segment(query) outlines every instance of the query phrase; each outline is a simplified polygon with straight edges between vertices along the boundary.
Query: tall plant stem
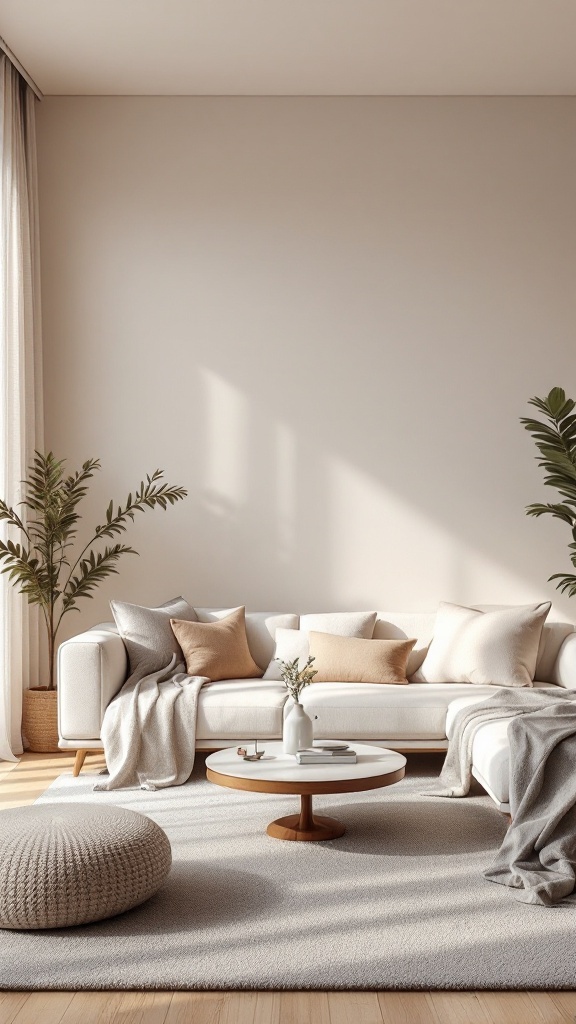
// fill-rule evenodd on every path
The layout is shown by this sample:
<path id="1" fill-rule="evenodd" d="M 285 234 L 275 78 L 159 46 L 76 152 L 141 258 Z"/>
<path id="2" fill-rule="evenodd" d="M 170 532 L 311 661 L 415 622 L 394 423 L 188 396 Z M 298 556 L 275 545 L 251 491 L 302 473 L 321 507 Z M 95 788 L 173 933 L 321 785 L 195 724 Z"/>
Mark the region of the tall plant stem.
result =
<path id="1" fill-rule="evenodd" d="M 54 677 L 55 634 L 54 623 L 54 608 L 55 604 L 54 589 L 54 540 L 51 536 L 49 547 L 49 554 L 48 567 L 52 583 L 50 598 L 49 613 L 48 649 L 49 665 L 49 682 L 48 687 L 50 691 L 55 688 Z"/>
<path id="2" fill-rule="evenodd" d="M 49 684 L 48 689 L 51 690 L 55 688 L 54 673 L 55 640 L 54 619 L 54 606 L 51 602 L 48 623 L 48 647 L 49 669 Z"/>

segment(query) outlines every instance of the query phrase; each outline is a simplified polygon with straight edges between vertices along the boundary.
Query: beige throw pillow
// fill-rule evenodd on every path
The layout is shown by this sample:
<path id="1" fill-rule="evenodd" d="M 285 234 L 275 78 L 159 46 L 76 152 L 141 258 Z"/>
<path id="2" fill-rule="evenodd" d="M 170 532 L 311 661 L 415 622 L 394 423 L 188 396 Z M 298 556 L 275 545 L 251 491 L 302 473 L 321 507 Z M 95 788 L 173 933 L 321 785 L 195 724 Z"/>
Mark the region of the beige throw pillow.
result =
<path id="1" fill-rule="evenodd" d="M 315 658 L 312 668 L 318 672 L 312 682 L 357 682 L 381 684 L 407 684 L 406 669 L 408 658 L 416 640 L 370 640 L 332 635 L 324 633 L 311 631 L 309 635 L 309 645 L 310 655 Z"/>
<path id="2" fill-rule="evenodd" d="M 534 677 L 542 628 L 551 606 L 550 601 L 533 606 L 522 606 L 484 612 L 477 609 L 441 602 L 438 611 L 432 641 L 421 668 L 411 677 L 411 682 L 467 682 L 480 685 L 491 685 L 512 687 L 531 686 Z"/>
<path id="3" fill-rule="evenodd" d="M 293 631 L 298 630 L 299 616 L 293 613 L 246 612 L 245 617 L 246 634 L 250 652 L 255 661 L 263 670 L 267 668 L 274 654 L 276 631 L 281 628 Z M 237 611 L 239 607 L 231 607 L 224 609 L 195 607 L 196 616 L 199 622 L 209 622 L 224 618 Z"/>
<path id="4" fill-rule="evenodd" d="M 262 676 L 262 671 L 252 658 L 248 645 L 245 626 L 245 607 L 240 607 L 227 617 L 211 622 L 190 622 L 171 618 L 170 623 L 175 636 L 184 654 L 189 675 L 207 676 L 211 680 L 253 678 Z"/>

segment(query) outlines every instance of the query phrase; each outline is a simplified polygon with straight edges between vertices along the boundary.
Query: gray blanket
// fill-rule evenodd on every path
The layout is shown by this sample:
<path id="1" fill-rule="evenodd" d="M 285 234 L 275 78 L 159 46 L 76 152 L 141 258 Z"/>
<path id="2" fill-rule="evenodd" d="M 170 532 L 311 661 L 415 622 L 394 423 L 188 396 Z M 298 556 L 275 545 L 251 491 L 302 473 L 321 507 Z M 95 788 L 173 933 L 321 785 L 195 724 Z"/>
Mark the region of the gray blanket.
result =
<path id="1" fill-rule="evenodd" d="M 574 892 L 576 878 L 576 693 L 557 689 L 538 690 L 519 688 L 504 688 L 499 692 L 479 703 L 463 708 L 455 717 L 450 728 L 448 753 L 440 776 L 441 787 L 428 794 L 451 797 L 467 795 L 471 784 L 472 744 L 476 729 L 487 721 L 514 716 L 508 727 L 510 751 L 510 805 L 513 820 L 494 862 L 484 875 L 487 879 L 519 889 L 517 900 L 549 907 Z"/>
<path id="2" fill-rule="evenodd" d="M 150 790 L 183 784 L 190 776 L 194 765 L 198 695 L 203 683 L 210 681 L 205 677 L 186 675 L 184 663 L 177 663 L 175 654 L 168 665 L 161 670 L 141 677 L 136 673 L 131 676 L 105 711 L 101 733 L 109 775 L 94 786 L 95 791 L 137 787 Z"/>
<path id="3" fill-rule="evenodd" d="M 512 823 L 492 864 L 484 874 L 487 879 L 519 889 L 516 898 L 522 902 L 550 907 L 573 893 L 576 881 L 576 704 L 572 693 L 572 700 L 557 702 L 523 717 L 513 719 L 508 728 L 511 755 L 510 796 Z"/>
<path id="4" fill-rule="evenodd" d="M 448 749 L 443 767 L 439 778 L 440 786 L 427 794 L 433 796 L 456 797 L 465 796 L 469 791 L 472 780 L 472 747 L 475 733 L 479 727 L 489 721 L 529 714 L 557 703 L 574 700 L 576 694 L 556 687 L 549 689 L 519 688 L 504 688 L 480 702 L 461 709 L 454 718 L 448 732 Z"/>

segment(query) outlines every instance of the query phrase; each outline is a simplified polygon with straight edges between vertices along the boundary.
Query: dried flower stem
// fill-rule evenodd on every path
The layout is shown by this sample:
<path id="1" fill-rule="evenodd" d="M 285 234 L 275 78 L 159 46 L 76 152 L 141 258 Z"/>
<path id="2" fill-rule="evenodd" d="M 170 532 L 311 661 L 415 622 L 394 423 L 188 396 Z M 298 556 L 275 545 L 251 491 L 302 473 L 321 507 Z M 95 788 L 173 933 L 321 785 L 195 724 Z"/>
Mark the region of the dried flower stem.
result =
<path id="1" fill-rule="evenodd" d="M 309 657 L 303 669 L 299 669 L 299 658 L 289 662 L 278 660 L 281 667 L 281 679 L 288 690 L 292 698 L 296 703 L 300 703 L 299 698 L 301 692 L 303 688 L 311 683 L 317 671 L 311 668 L 314 661 L 314 657 Z"/>

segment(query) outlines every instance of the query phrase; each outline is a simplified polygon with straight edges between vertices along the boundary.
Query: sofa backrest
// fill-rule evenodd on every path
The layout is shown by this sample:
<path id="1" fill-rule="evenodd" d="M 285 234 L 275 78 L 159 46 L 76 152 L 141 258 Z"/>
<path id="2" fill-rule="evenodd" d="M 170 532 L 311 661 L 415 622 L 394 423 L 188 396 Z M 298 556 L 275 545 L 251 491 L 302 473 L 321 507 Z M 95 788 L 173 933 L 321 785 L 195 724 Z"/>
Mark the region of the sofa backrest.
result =
<path id="1" fill-rule="evenodd" d="M 408 678 L 421 666 L 433 636 L 436 612 L 400 612 L 378 611 L 373 635 L 374 639 L 390 639 L 415 638 L 417 642 L 410 655 L 407 667 Z M 246 633 L 251 654 L 257 664 L 265 671 L 273 656 L 275 648 L 275 632 L 277 628 L 299 629 L 300 613 L 290 612 L 252 612 L 246 611 Z M 574 625 L 566 622 L 550 621 L 544 624 L 538 655 L 535 679 L 545 682 L 553 681 L 553 667 L 562 644 L 568 635 L 574 632 Z M 199 621 L 213 621 L 231 613 L 235 608 L 195 608 Z M 506 606 L 500 605 L 477 605 L 480 610 L 495 610 Z M 116 629 L 114 624 L 105 624 L 106 628 Z"/>
<path id="2" fill-rule="evenodd" d="M 398 639 L 409 638 L 417 641 L 409 657 L 406 670 L 407 677 L 411 677 L 420 667 L 424 659 L 433 635 L 436 613 L 398 612 L 378 611 L 373 635 L 373 639 Z"/>
<path id="3" fill-rule="evenodd" d="M 554 682 L 554 666 L 560 649 L 565 639 L 574 632 L 574 624 L 562 622 L 551 622 L 544 625 L 540 644 L 536 669 L 535 680 L 547 682 Z"/>
<path id="4" fill-rule="evenodd" d="M 378 611 L 373 637 L 377 639 L 416 638 L 417 642 L 411 653 L 407 667 L 408 678 L 421 666 L 433 636 L 436 612 L 410 612 Z M 274 654 L 275 643 L 274 638 L 276 628 L 299 628 L 299 613 L 246 612 L 246 628 L 249 647 L 253 658 L 264 671 Z M 567 636 L 575 630 L 572 623 L 550 621 L 545 623 L 540 644 L 536 670 L 536 679 L 540 681 L 551 681 L 553 669 L 560 647 Z M 211 621 L 231 613 L 233 608 L 216 609 L 194 607 L 200 621 Z M 490 610 L 505 607 L 501 605 L 486 606 L 478 605 L 481 610 Z"/>

